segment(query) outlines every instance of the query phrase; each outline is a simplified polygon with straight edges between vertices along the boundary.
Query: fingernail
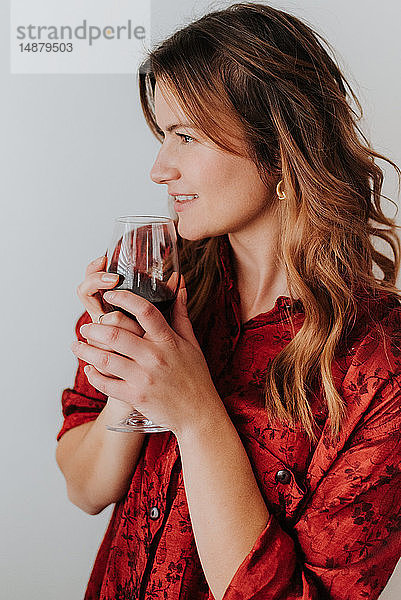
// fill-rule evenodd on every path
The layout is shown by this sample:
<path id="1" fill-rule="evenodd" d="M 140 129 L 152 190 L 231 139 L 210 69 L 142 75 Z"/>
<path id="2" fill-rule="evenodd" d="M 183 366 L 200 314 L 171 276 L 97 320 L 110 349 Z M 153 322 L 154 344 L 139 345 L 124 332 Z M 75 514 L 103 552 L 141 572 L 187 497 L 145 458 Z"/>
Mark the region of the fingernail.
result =
<path id="1" fill-rule="evenodd" d="M 101 277 L 102 281 L 107 282 L 115 282 L 120 277 L 116 274 L 106 274 Z"/>
<path id="2" fill-rule="evenodd" d="M 112 300 L 115 296 L 116 295 L 112 292 L 106 292 L 103 296 L 107 301 L 110 300 Z"/>

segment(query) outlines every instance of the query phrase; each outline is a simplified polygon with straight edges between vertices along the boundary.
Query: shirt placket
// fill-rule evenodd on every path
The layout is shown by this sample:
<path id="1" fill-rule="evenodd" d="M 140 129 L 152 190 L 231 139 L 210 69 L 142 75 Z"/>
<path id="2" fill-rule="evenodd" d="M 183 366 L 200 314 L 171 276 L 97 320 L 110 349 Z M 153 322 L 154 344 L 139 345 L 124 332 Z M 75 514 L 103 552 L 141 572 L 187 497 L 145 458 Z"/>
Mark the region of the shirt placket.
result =
<path id="1" fill-rule="evenodd" d="M 177 487 L 181 470 L 181 462 L 176 439 L 172 433 L 167 443 L 168 447 L 168 452 L 164 463 L 159 464 L 155 456 L 156 462 L 159 465 L 158 478 L 158 484 L 156 486 L 153 479 L 151 486 L 144 497 L 144 503 L 143 512 L 146 516 L 145 521 L 147 528 L 147 539 L 146 564 L 144 569 L 138 596 L 138 600 L 143 600 L 155 597 L 148 594 L 148 586 L 152 573 L 161 566 L 155 564 L 155 559 L 161 539 L 163 535 L 167 521 L 169 517 L 174 499 L 176 495 Z"/>

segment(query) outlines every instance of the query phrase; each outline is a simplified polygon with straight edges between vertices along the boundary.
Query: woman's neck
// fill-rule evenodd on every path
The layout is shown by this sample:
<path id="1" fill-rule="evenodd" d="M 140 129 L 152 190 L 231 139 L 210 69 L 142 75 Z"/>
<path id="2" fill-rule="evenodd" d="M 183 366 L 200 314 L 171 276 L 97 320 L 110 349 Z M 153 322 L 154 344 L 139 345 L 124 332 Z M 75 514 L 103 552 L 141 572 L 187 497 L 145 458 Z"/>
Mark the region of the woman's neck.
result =
<path id="1" fill-rule="evenodd" d="M 274 305 L 277 298 L 281 295 L 288 296 L 289 294 L 285 270 L 278 260 L 278 228 L 274 227 L 275 223 L 271 220 L 270 227 L 250 232 L 238 232 L 228 235 L 233 255 L 233 264 L 241 303 L 242 321 L 245 322 L 258 314 L 269 311 Z"/>

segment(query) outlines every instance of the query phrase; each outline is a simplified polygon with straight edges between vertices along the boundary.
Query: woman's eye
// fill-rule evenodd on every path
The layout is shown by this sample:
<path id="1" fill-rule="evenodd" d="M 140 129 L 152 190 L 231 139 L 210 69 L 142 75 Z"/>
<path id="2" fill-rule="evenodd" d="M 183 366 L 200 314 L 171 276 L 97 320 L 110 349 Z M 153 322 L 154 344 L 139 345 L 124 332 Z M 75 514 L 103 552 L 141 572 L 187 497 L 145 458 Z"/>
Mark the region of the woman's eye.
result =
<path id="1" fill-rule="evenodd" d="M 186 134 L 185 134 L 175 133 L 184 140 L 187 140 L 183 143 L 187 144 L 191 142 L 188 142 L 188 139 L 192 141 L 194 141 L 194 138 Z"/>

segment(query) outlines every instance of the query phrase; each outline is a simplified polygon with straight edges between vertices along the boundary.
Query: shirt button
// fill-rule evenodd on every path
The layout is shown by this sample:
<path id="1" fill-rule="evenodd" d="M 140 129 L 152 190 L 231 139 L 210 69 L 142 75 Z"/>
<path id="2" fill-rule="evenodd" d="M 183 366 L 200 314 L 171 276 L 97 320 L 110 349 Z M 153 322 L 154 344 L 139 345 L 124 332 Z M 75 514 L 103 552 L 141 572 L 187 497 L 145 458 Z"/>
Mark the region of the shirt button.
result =
<path id="1" fill-rule="evenodd" d="M 160 513 L 159 509 L 155 506 L 150 509 L 149 515 L 151 519 L 156 520 L 159 518 L 160 514 Z"/>
<path id="2" fill-rule="evenodd" d="M 281 469 L 283 470 L 279 470 L 276 474 L 275 479 L 277 483 L 285 484 L 289 484 L 291 481 L 291 472 L 285 469 Z"/>

